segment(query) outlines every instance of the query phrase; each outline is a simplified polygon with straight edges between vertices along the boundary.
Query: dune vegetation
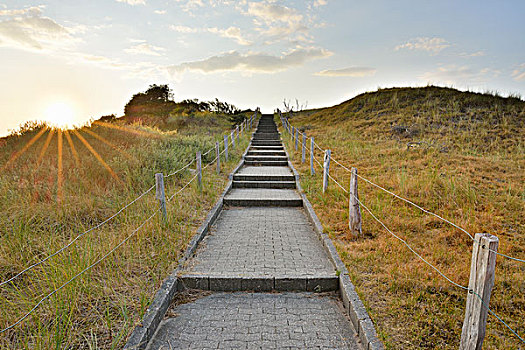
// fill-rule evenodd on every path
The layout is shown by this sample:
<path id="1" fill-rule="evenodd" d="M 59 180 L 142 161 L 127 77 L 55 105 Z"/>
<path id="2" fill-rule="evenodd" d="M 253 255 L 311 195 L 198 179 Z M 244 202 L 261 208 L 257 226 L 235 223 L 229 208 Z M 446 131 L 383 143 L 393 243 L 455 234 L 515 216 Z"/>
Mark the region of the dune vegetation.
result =
<path id="1" fill-rule="evenodd" d="M 28 123 L 15 133 L 0 140 L 0 277 L 0 284 L 14 277 L 26 268 L 48 257 L 78 238 L 70 247 L 0 287 L 0 330 L 14 324 L 50 293 L 101 259 L 98 263 L 42 302 L 25 320 L 0 335 L 0 348 L 5 349 L 106 349 L 121 348 L 135 325 L 139 323 L 147 307 L 163 279 L 177 266 L 177 262 L 195 231 L 226 185 L 227 175 L 238 162 L 248 143 L 248 132 L 242 135 L 238 146 L 230 152 L 229 162 L 222 160 L 222 173 L 218 175 L 214 164 L 215 150 L 203 156 L 204 171 L 202 193 L 194 182 L 178 193 L 195 175 L 195 162 L 185 170 L 165 178 L 166 196 L 174 198 L 167 204 L 168 219 L 164 222 L 159 214 L 144 223 L 158 208 L 154 186 L 156 173 L 170 174 L 195 159 L 196 151 L 205 152 L 215 147 L 215 142 L 220 140 L 223 151 L 223 136 L 231 130 L 233 124 L 252 114 L 229 110 L 213 110 L 194 101 L 174 103 L 170 96 L 164 100 L 142 101 L 141 117 L 125 115 L 121 118 L 106 116 L 84 127 L 73 130 L 54 129 L 41 123 Z M 145 192 L 143 196 L 112 219 L 98 228 L 85 232 L 103 222 Z"/>
<path id="2" fill-rule="evenodd" d="M 525 106 L 525 102 L 516 97 L 503 98 L 491 93 L 482 94 L 430 86 L 423 88 L 391 88 L 363 94 L 334 107 L 286 114 L 290 122 L 315 141 L 323 149 L 330 149 L 333 158 L 348 168 L 356 167 L 361 176 L 453 222 L 473 234 L 480 232 L 490 233 L 499 237 L 499 252 L 525 260 Z M 452 285 L 407 249 L 405 245 L 390 234 L 363 209 L 363 236 L 355 238 L 348 229 L 348 195 L 331 180 L 326 194 L 322 194 L 322 168 L 315 162 L 316 175 L 310 176 L 308 141 L 307 163 L 301 163 L 301 148 L 296 152 L 289 135 L 282 131 L 293 163 L 301 174 L 301 184 L 323 224 L 325 230 L 333 239 L 376 326 L 379 334 L 388 349 L 457 349 L 459 344 L 465 309 L 466 291 Z M 472 246 L 472 241 L 467 234 L 365 182 L 359 180 L 359 199 L 391 230 L 405 240 L 420 254 L 452 280 L 464 286 L 468 285 Z M 490 303 L 490 308 L 523 337 L 525 332 L 525 264 L 499 256 L 497 260 L 495 282 Z M 489 316 L 484 349 L 520 349 L 521 341 L 493 316 Z M 345 189 L 349 188 L 349 173 L 333 161 L 330 165 L 330 173 Z M 323 153 L 316 149 L 316 160 L 323 163 Z"/>

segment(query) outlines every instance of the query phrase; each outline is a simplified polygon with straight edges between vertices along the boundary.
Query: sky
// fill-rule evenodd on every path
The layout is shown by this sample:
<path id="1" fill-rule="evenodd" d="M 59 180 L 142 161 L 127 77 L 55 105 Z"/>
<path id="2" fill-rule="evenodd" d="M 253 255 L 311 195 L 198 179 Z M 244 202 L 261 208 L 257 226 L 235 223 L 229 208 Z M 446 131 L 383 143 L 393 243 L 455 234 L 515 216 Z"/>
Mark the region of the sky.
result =
<path id="1" fill-rule="evenodd" d="M 440 85 L 479 91 L 497 91 L 504 95 L 511 93 L 525 96 L 525 1 L 387 0 L 354 1 L 350 0 L 105 0 L 74 1 L 58 0 L 0 0 L 0 136 L 6 135 L 27 120 L 45 120 L 72 125 L 110 114 L 122 115 L 124 106 L 135 93 L 146 90 L 150 84 L 170 84 L 176 100 L 191 98 L 206 100 L 217 98 L 243 108 L 261 107 L 263 112 L 271 112 L 276 108 L 283 108 L 283 100 L 291 100 L 309 108 L 324 107 L 340 103 L 361 93 L 382 87 Z"/>

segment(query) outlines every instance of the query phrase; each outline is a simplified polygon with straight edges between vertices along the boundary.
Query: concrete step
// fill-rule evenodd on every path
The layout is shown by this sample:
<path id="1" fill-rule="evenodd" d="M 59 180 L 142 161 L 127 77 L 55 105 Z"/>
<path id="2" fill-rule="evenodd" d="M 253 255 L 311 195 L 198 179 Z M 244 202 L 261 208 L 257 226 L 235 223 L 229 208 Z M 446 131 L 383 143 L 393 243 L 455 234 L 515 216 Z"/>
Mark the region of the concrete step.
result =
<path id="1" fill-rule="evenodd" d="M 261 166 L 244 166 L 233 176 L 234 180 L 241 181 L 295 181 L 295 178 L 291 169 L 287 166 L 259 167 Z"/>
<path id="2" fill-rule="evenodd" d="M 233 275 L 204 276 L 202 275 L 189 273 L 180 277 L 185 289 L 202 290 L 209 290 L 219 292 L 238 292 L 242 291 L 265 292 L 277 291 L 278 292 L 312 292 L 321 293 L 339 290 L 339 278 L 334 274 L 317 275 L 309 276 L 294 276 L 288 275 L 280 277 L 269 276 L 255 273 L 241 277 Z"/>
<path id="3" fill-rule="evenodd" d="M 281 139 L 279 134 L 271 134 L 267 133 L 269 134 L 254 134 L 253 136 L 253 140 L 279 140 Z"/>
<path id="4" fill-rule="evenodd" d="M 294 175 L 240 175 L 236 174 L 232 177 L 234 181 L 247 181 L 262 182 L 264 181 L 273 182 L 283 181 L 288 182 L 295 181 Z"/>
<path id="5" fill-rule="evenodd" d="M 248 155 L 245 157 L 245 161 L 286 161 L 289 159 L 284 155 L 285 156 L 265 155 L 258 155 L 254 156 L 250 155 Z"/>
<path id="6" fill-rule="evenodd" d="M 265 161 L 253 160 L 245 160 L 245 165 L 250 166 L 284 166 L 288 165 L 288 162 L 286 160 L 278 161 L 273 161 L 269 160 Z"/>
<path id="7" fill-rule="evenodd" d="M 266 207 L 270 206 L 287 207 L 299 207 L 303 205 L 301 196 L 294 190 L 290 189 L 261 189 L 259 188 L 255 189 L 237 188 L 232 190 L 224 197 L 224 204 L 230 206 L 251 206 Z"/>
<path id="8" fill-rule="evenodd" d="M 237 181 L 233 180 L 233 188 L 257 188 L 278 189 L 295 189 L 296 185 L 295 181 Z"/>
<path id="9" fill-rule="evenodd" d="M 252 146 L 281 146 L 282 148 L 282 141 L 280 140 L 252 140 Z"/>
<path id="10" fill-rule="evenodd" d="M 286 158 L 286 152 L 285 154 L 284 150 L 252 150 L 250 149 L 247 153 L 248 156 L 285 156 Z"/>
<path id="11" fill-rule="evenodd" d="M 250 151 L 268 150 L 280 151 L 284 151 L 284 147 L 282 146 L 253 146 L 253 144 L 250 148 Z"/>

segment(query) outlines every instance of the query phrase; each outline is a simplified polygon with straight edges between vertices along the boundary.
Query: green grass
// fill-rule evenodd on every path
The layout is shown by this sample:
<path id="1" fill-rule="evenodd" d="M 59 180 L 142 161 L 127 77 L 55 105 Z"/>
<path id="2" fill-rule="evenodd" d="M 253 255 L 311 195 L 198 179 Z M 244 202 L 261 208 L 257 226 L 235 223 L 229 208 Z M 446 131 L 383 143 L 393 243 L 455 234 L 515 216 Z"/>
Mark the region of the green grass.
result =
<path id="1" fill-rule="evenodd" d="M 210 150 L 230 127 L 225 117 L 214 115 L 201 115 L 202 119 L 194 118 L 176 131 L 162 131 L 142 125 L 131 125 L 115 122 L 121 130 L 97 125 L 79 131 L 115 173 L 115 179 L 72 132 L 71 136 L 79 160 L 78 164 L 65 136 L 63 140 L 63 181 L 59 187 L 58 136 L 54 135 L 41 162 L 36 162 L 46 142 L 47 134 L 41 137 L 22 155 L 3 169 L 0 175 L 0 282 L 10 278 L 26 267 L 55 252 L 80 233 L 106 219 L 155 183 L 154 174 L 160 172 L 167 174 L 182 167 L 195 157 L 195 152 Z M 204 170 L 202 192 L 193 184 L 174 198 L 167 206 L 168 218 L 167 223 L 158 215 L 111 255 L 46 301 L 30 316 L 15 328 L 0 335 L 0 349 L 57 349 L 68 348 L 91 349 L 110 349 L 121 348 L 132 330 L 140 321 L 163 279 L 172 272 L 194 233 L 225 187 L 228 174 L 238 162 L 249 138 L 246 132 L 226 163 L 221 161 L 223 172 L 217 176 L 214 164 Z M 10 325 L 32 308 L 39 300 L 100 258 L 132 233 L 158 206 L 153 190 L 110 222 L 84 236 L 64 252 L 28 272 L 7 285 L 0 287 L 0 329 Z M 2 139 L 0 166 L 4 166 L 41 128 Z M 165 179 L 166 195 L 171 196 L 194 176 L 191 170 Z M 111 146 L 85 131 L 87 129 L 111 142 Z M 215 158 L 214 151 L 203 159 L 203 166 Z"/>
<path id="2" fill-rule="evenodd" d="M 348 167 L 354 166 L 362 176 L 452 221 L 471 233 L 486 232 L 499 236 L 500 241 L 499 252 L 525 259 L 525 198 L 523 188 L 525 181 L 525 104 L 522 100 L 434 87 L 386 89 L 364 94 L 334 107 L 302 112 L 291 117 L 290 122 L 311 136 L 324 148 L 331 148 L 333 157 Z M 292 160 L 301 175 L 301 183 L 326 231 L 332 237 L 369 312 L 386 347 L 390 349 L 454 349 L 458 347 L 464 315 L 466 293 L 448 283 L 386 231 L 363 209 L 363 237 L 354 239 L 348 228 L 348 197 L 332 181 L 326 194 L 322 193 L 322 169 L 316 164 L 317 175 L 310 177 L 309 162 L 301 164 L 300 152 L 292 151 L 289 134 L 284 135 Z M 468 285 L 472 243 L 466 234 L 359 180 L 359 197 L 392 231 L 408 241 L 411 246 L 453 280 L 463 285 Z M 525 336 L 525 264 L 498 257 L 495 284 L 490 303 L 491 308 L 521 335 Z M 524 345 L 493 317 L 489 315 L 484 349 L 518 349 Z M 330 173 L 348 189 L 350 175 L 332 161 Z M 419 147 L 407 149 L 408 142 L 422 142 Z M 322 163 L 322 154 L 316 150 L 316 158 Z"/>

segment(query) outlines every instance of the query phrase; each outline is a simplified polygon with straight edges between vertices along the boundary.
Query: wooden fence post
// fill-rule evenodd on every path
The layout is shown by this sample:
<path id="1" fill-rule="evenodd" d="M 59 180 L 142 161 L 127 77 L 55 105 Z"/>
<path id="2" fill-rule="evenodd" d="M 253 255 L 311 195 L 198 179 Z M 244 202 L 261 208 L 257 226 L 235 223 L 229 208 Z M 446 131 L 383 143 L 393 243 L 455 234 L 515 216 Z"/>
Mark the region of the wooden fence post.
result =
<path id="1" fill-rule="evenodd" d="M 310 161 L 311 175 L 313 175 L 315 174 L 314 163 L 314 137 L 311 137 L 310 148 Z"/>
<path id="2" fill-rule="evenodd" d="M 496 254 L 499 242 L 498 238 L 495 235 L 476 233 L 473 245 L 470 275 L 464 323 L 463 324 L 459 350 L 481 350 L 485 334 L 486 321 L 487 317 L 491 291 L 494 283 L 495 274 Z"/>
<path id="3" fill-rule="evenodd" d="M 217 165 L 216 163 L 217 169 L 217 174 L 220 174 L 220 146 L 218 140 L 215 145 L 216 151 L 216 159 Z"/>
<path id="4" fill-rule="evenodd" d="M 355 236 L 361 236 L 362 232 L 361 214 L 359 201 L 358 200 L 358 186 L 357 169 L 354 167 L 352 167 L 351 172 L 350 184 L 349 193 L 349 226 L 351 233 Z"/>
<path id="5" fill-rule="evenodd" d="M 293 142 L 295 134 L 295 128 L 296 127 L 292 126 L 292 131 L 290 135 L 291 137 L 292 142 Z"/>
<path id="6" fill-rule="evenodd" d="M 235 149 L 235 144 L 234 131 L 232 130 L 230 135 L 232 144 L 232 150 Z"/>
<path id="7" fill-rule="evenodd" d="M 323 181 L 323 192 L 324 194 L 328 186 L 329 174 L 329 169 L 331 154 L 331 152 L 328 148 L 325 152 L 324 158 L 324 162 Z"/>
<path id="8" fill-rule="evenodd" d="M 196 153 L 196 162 L 198 186 L 200 191 L 202 191 L 202 172 L 201 157 L 201 153 L 202 152 L 198 151 Z"/>
<path id="9" fill-rule="evenodd" d="M 156 186 L 156 198 L 159 202 L 160 206 L 161 206 L 162 216 L 164 220 L 167 220 L 166 202 L 165 195 L 164 181 L 164 177 L 162 173 L 157 173 L 155 174 Z"/>
<path id="10" fill-rule="evenodd" d="M 298 141 L 299 133 L 298 128 L 295 128 L 295 148 L 296 152 L 298 148 Z"/>
<path id="11" fill-rule="evenodd" d="M 228 161 L 228 136 L 226 135 L 224 135 L 224 139 L 225 153 L 225 161 Z"/>
<path id="12" fill-rule="evenodd" d="M 239 126 L 237 125 L 235 130 L 236 136 L 236 142 L 238 145 L 239 141 Z"/>
<path id="13" fill-rule="evenodd" d="M 302 157 L 301 159 L 303 164 L 305 162 L 306 150 L 306 134 L 303 134 L 302 143 Z"/>

